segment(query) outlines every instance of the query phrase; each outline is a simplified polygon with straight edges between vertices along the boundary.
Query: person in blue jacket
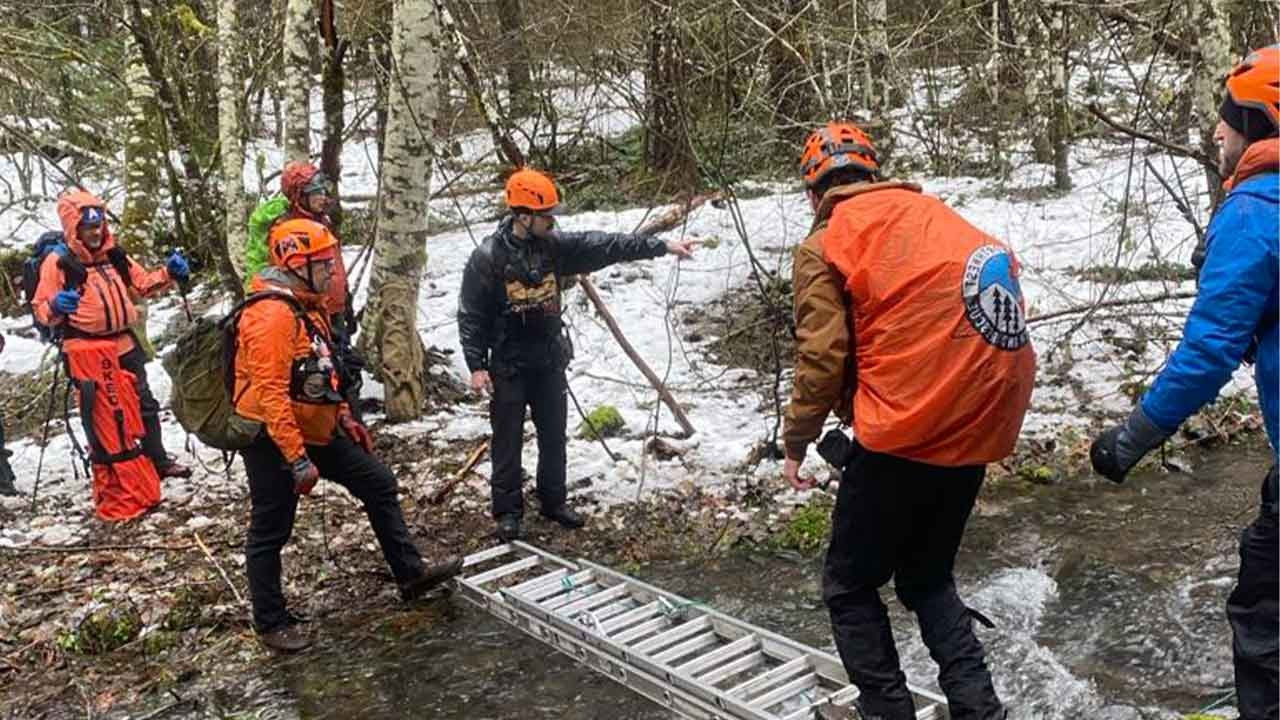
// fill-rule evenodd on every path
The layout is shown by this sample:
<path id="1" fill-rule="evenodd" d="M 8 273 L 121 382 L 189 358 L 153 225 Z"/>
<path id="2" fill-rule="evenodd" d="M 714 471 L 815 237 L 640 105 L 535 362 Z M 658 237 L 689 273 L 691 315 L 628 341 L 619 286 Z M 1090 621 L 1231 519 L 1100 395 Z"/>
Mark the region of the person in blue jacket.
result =
<path id="1" fill-rule="evenodd" d="M 1237 701 L 1241 720 L 1275 720 L 1280 714 L 1280 535 L 1277 531 L 1277 472 L 1274 460 L 1277 447 L 1280 371 L 1280 298 L 1278 294 L 1280 214 L 1280 44 L 1253 52 L 1230 74 L 1215 136 L 1219 146 L 1219 168 L 1229 191 L 1209 223 L 1201 262 L 1198 295 L 1188 316 L 1182 340 L 1151 387 L 1124 423 L 1106 430 L 1092 443 L 1092 466 L 1100 474 L 1117 483 L 1150 451 L 1172 435 L 1185 419 L 1215 398 L 1241 362 L 1253 361 L 1258 396 L 1274 461 L 1262 484 L 1260 515 L 1241 533 L 1239 581 L 1227 601 L 1227 613 L 1233 634 L 1233 652 Z"/>

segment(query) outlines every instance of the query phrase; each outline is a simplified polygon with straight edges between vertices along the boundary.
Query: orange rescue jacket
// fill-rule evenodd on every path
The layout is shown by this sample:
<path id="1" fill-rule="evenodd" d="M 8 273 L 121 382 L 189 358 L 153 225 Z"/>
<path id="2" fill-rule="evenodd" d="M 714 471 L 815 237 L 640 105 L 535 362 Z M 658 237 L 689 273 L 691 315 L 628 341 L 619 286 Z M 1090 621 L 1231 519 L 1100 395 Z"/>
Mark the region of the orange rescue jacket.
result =
<path id="1" fill-rule="evenodd" d="M 1036 360 L 1027 329 L 1016 260 L 1010 248 L 974 227 L 936 198 L 900 184 L 887 183 L 846 189 L 833 208 L 822 239 L 823 257 L 843 277 L 849 301 L 852 345 L 857 373 L 852 408 L 855 436 L 866 449 L 941 466 L 975 465 L 996 461 L 1012 452 L 1031 398 Z"/>
<path id="2" fill-rule="evenodd" d="M 57 208 L 67 247 L 86 268 L 86 281 L 78 290 L 82 298 L 75 313 L 67 317 L 52 311 L 50 304 L 56 294 L 65 288 L 66 281 L 57 253 L 51 253 L 41 262 L 39 279 L 32 305 L 33 312 L 40 323 L 51 327 L 67 323 L 72 330 L 64 342 L 69 348 L 74 348 L 82 336 L 97 338 L 115 338 L 119 355 L 135 348 L 135 340 L 128 330 L 140 318 L 133 298 L 152 296 L 166 290 L 172 283 L 165 268 L 147 271 L 131 259 L 127 259 L 129 279 L 123 278 L 108 258 L 108 254 L 116 245 L 115 237 L 104 223 L 102 245 L 95 251 L 91 251 L 78 240 L 77 228 L 83 207 L 105 206 L 100 199 L 88 192 L 74 191 L 59 197 Z"/>
<path id="3" fill-rule="evenodd" d="M 240 416 L 263 423 L 269 435 L 287 461 L 296 461 L 305 454 L 305 445 L 325 445 L 332 441 L 337 430 L 339 414 L 346 411 L 345 403 L 321 404 L 295 401 L 290 394 L 295 362 L 314 356 L 316 348 L 306 325 L 285 301 L 262 300 L 246 307 L 240 317 L 235 361 L 234 408 Z M 252 280 L 252 292 L 274 291 L 291 294 L 305 307 L 312 326 L 322 335 L 325 342 L 331 340 L 325 297 L 290 289 L 288 278 L 280 268 L 268 267 Z"/>

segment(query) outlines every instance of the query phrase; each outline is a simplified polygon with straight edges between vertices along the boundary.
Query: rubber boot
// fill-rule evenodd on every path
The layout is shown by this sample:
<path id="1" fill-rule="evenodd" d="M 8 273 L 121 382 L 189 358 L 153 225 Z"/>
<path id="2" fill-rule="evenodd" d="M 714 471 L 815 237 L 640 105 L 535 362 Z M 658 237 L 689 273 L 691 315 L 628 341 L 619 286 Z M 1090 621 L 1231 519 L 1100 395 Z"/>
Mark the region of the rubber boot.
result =
<path id="1" fill-rule="evenodd" d="M 1000 720 L 1005 717 L 1005 711 L 994 689 L 990 673 L 985 663 L 984 649 L 973 631 L 974 614 L 966 607 L 957 595 L 954 585 L 949 584 L 937 592 L 913 603 L 918 618 L 923 640 L 933 659 L 939 666 L 938 684 L 947 698 L 952 720 Z"/>

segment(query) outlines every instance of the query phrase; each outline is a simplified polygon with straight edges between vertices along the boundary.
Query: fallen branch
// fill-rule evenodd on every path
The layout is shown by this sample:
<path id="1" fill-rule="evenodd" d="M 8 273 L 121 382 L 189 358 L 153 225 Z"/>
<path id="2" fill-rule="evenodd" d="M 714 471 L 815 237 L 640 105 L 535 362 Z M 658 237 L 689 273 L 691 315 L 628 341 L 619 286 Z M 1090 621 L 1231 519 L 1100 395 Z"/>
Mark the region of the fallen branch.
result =
<path id="1" fill-rule="evenodd" d="M 111 551 L 148 551 L 179 552 L 189 550 L 197 546 L 191 544 L 172 546 L 148 545 L 98 545 L 54 546 L 30 544 L 28 545 L 0 546 L 0 554 L 7 552 L 19 552 L 36 553 L 43 552 L 66 553 L 81 553 Z"/>
<path id="2" fill-rule="evenodd" d="M 487 440 L 472 451 L 463 465 L 446 484 L 428 496 L 427 502 L 432 505 L 439 505 L 451 494 L 454 489 L 480 461 L 486 453 L 489 447 L 489 441 Z"/>
<path id="3" fill-rule="evenodd" d="M 236 587 L 231 581 L 229 577 L 205 544 L 197 531 L 193 531 L 193 535 L 198 545 L 206 557 L 215 568 L 229 588 L 231 589 L 238 604 L 244 605 L 244 600 Z"/>
<path id="4" fill-rule="evenodd" d="M 696 432 L 683 410 L 662 382 L 626 338 L 616 320 L 605 305 L 597 290 L 588 277 L 583 276 L 578 279 L 581 287 L 604 320 L 619 345 L 658 393 L 664 404 L 668 407 L 686 435 L 690 436 Z"/>
<path id="5" fill-rule="evenodd" d="M 1092 311 L 1102 308 L 1149 304 L 1169 300 L 1193 299 L 1198 294 L 1192 290 L 1182 292 L 1168 293 L 1151 297 L 1117 299 L 1073 307 L 1027 318 L 1028 325 L 1070 315 Z"/>

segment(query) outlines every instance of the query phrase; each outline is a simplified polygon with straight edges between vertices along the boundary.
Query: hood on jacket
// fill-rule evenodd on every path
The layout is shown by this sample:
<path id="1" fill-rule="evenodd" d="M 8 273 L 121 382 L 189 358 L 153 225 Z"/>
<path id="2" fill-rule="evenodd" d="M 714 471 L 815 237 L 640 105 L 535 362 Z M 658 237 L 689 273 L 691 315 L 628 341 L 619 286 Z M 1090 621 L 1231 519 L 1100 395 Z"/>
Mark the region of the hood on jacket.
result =
<path id="1" fill-rule="evenodd" d="M 1273 137 L 1253 142 L 1246 149 L 1239 161 L 1231 177 L 1224 182 L 1224 188 L 1231 190 L 1247 179 L 1256 175 L 1280 172 L 1280 137 Z"/>
<path id="2" fill-rule="evenodd" d="M 282 268 L 274 266 L 268 266 L 253 277 L 249 290 L 254 293 L 267 291 L 286 292 L 292 295 L 305 307 L 309 309 L 323 309 L 327 296 L 311 292 L 303 287 L 301 280 Z"/>
<path id="3" fill-rule="evenodd" d="M 281 193 L 288 199 L 290 213 L 313 219 L 318 219 L 315 214 L 306 209 L 303 205 L 303 192 L 305 188 L 320 171 L 313 163 L 296 161 L 286 164 L 281 176 Z"/>
<path id="4" fill-rule="evenodd" d="M 98 197 L 86 191 L 77 190 L 65 193 L 59 197 L 56 207 L 63 231 L 66 244 L 83 263 L 98 262 L 105 258 L 108 251 L 115 246 L 115 238 L 105 217 L 103 221 L 103 243 L 96 251 L 91 251 L 79 240 L 77 231 L 82 210 L 87 207 L 100 207 L 105 209 L 105 203 Z"/>
<path id="5" fill-rule="evenodd" d="M 836 205 L 849 198 L 864 193 L 887 189 L 904 189 L 915 192 L 921 192 L 921 187 L 914 183 L 902 181 L 878 181 L 874 182 L 861 182 L 831 187 L 823 196 L 814 215 L 813 228 L 829 220 Z"/>

